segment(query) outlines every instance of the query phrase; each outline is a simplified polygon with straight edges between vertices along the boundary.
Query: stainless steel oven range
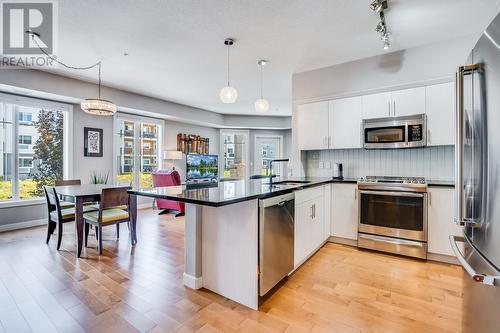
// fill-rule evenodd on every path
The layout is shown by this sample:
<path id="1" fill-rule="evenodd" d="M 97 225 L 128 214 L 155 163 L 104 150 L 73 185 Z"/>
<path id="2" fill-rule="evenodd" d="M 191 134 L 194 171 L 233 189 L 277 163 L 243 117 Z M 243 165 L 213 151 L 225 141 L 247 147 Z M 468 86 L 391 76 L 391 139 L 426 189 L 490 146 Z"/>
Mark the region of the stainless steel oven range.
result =
<path id="1" fill-rule="evenodd" d="M 393 253 L 403 255 L 425 259 L 427 255 L 427 186 L 424 178 L 406 177 L 381 177 L 370 176 L 361 178 L 358 182 L 359 202 L 358 247 Z"/>

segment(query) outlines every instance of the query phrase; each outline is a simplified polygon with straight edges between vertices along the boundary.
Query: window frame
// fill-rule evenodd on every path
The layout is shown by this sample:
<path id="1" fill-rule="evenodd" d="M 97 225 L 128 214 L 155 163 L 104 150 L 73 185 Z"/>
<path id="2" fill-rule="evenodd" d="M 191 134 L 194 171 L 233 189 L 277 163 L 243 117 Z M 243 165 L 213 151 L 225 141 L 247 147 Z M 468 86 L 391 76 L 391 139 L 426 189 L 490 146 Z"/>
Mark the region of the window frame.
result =
<path id="1" fill-rule="evenodd" d="M 163 145 L 165 127 L 166 125 L 164 120 L 158 118 L 143 116 L 137 116 L 119 112 L 114 116 L 113 129 L 113 173 L 112 171 L 113 181 L 116 181 L 118 174 L 117 168 L 118 168 L 117 156 L 118 156 L 117 142 L 118 138 L 119 126 L 120 121 L 128 122 L 132 122 L 134 134 L 132 147 L 134 153 L 131 157 L 133 164 L 134 171 L 133 172 L 133 182 L 132 187 L 139 186 L 140 182 L 139 175 L 140 174 L 142 165 L 140 160 L 142 152 L 141 145 L 141 140 L 143 132 L 141 127 L 141 123 L 153 124 L 158 126 L 156 141 L 157 141 L 157 156 L 156 154 L 158 169 L 163 169 L 162 149 Z"/>
<path id="2" fill-rule="evenodd" d="M 19 159 L 23 157 L 19 153 L 19 124 L 29 122 L 19 119 L 19 114 L 23 112 L 19 110 L 19 106 L 30 107 L 44 109 L 52 109 L 64 112 L 63 123 L 63 177 L 67 179 L 72 177 L 73 173 L 73 105 L 38 98 L 15 95 L 0 92 L 0 103 L 14 104 L 13 117 L 12 141 L 13 143 L 11 165 L 13 171 L 12 176 L 12 188 L 13 198 L 8 200 L 0 200 L 0 208 L 14 207 L 19 206 L 37 204 L 41 203 L 45 201 L 44 197 L 21 199 L 19 193 Z"/>

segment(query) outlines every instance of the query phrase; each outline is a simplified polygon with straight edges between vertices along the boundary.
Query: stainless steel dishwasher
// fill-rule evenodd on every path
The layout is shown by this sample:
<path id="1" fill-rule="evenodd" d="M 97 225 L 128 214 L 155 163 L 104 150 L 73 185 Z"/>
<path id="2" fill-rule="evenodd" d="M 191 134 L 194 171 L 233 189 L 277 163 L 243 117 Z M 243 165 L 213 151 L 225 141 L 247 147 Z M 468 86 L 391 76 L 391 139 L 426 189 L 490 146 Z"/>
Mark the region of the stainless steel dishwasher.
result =
<path id="1" fill-rule="evenodd" d="M 263 296 L 269 291 L 293 270 L 294 266 L 294 193 L 291 193 L 283 195 L 259 200 L 259 295 Z"/>

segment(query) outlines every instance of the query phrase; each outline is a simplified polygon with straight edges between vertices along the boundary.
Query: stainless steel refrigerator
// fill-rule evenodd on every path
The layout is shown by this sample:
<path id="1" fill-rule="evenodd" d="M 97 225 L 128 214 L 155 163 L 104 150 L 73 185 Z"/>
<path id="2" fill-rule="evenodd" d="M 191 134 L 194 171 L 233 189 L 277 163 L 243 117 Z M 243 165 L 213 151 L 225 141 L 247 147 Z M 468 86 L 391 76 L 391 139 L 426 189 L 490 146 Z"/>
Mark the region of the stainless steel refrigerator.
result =
<path id="1" fill-rule="evenodd" d="M 464 268 L 465 274 L 463 313 L 463 328 L 465 333 L 476 332 L 486 333 L 493 332 L 500 333 L 500 13 L 481 36 L 464 66 L 459 67 L 457 74 L 457 117 L 456 170 L 457 215 L 454 222 L 464 226 L 464 237 L 450 236 L 451 243 L 457 257 Z"/>

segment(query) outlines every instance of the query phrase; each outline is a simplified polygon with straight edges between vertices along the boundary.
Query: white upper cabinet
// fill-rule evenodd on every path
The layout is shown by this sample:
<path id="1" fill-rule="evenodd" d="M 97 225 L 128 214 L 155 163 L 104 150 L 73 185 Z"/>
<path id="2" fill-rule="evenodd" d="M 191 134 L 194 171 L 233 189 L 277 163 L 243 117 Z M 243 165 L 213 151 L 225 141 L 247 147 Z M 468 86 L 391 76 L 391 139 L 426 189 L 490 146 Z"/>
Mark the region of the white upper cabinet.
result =
<path id="1" fill-rule="evenodd" d="M 426 113 L 426 91 L 425 87 L 414 88 L 394 91 L 391 93 L 392 105 L 392 116 L 402 116 L 411 115 L 422 114 Z"/>
<path id="2" fill-rule="evenodd" d="M 455 92 L 454 83 L 444 83 L 423 87 L 419 87 L 367 95 L 319 102 L 301 105 L 297 106 L 296 123 L 297 144 L 300 150 L 345 149 L 362 148 L 360 131 L 362 119 L 384 118 L 422 114 L 427 114 L 427 142 L 428 146 L 453 145 L 455 140 L 454 134 L 455 114 Z"/>
<path id="3" fill-rule="evenodd" d="M 327 101 L 305 104 L 297 106 L 297 114 L 298 146 L 300 150 L 328 149 L 329 133 L 328 122 L 329 104 L 328 100 Z"/>
<path id="4" fill-rule="evenodd" d="M 391 92 L 386 92 L 382 93 L 374 94 L 362 96 L 362 118 L 365 119 L 382 118 L 391 116 L 392 109 L 391 104 Z"/>
<path id="5" fill-rule="evenodd" d="M 428 129 L 427 142 L 428 146 L 451 145 L 455 144 L 455 84 L 451 82 L 426 87 L 426 102 L 427 124 Z"/>
<path id="6" fill-rule="evenodd" d="M 360 128 L 362 117 L 362 96 L 340 99 L 330 101 L 329 126 L 329 138 L 331 138 L 330 147 L 332 149 L 361 148 L 361 141 Z"/>
<path id="7" fill-rule="evenodd" d="M 362 117 L 364 119 L 380 118 L 402 116 L 420 114 L 425 113 L 426 101 L 426 91 L 425 87 L 420 87 L 416 88 L 413 88 L 363 96 Z"/>

